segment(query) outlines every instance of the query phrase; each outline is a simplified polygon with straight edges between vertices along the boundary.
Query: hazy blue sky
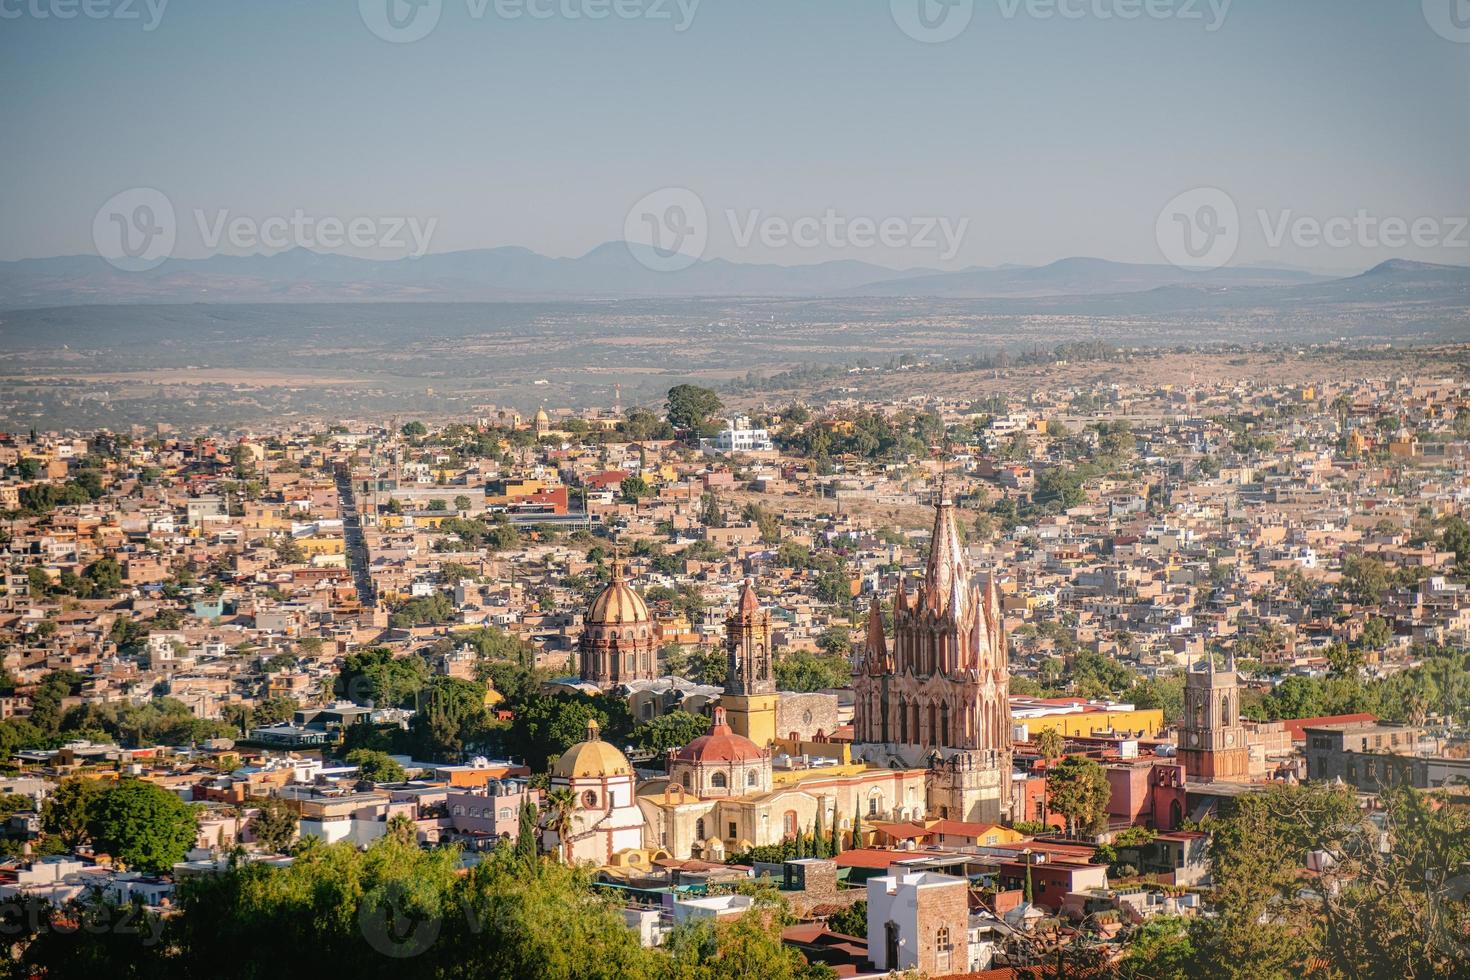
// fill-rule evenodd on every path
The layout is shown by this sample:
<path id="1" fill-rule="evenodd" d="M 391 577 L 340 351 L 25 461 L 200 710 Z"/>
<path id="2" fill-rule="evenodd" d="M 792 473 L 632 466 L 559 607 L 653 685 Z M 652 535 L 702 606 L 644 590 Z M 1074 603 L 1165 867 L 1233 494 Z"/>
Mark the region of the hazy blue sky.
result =
<path id="1" fill-rule="evenodd" d="M 1353 269 L 1395 255 L 1470 265 L 1468 247 L 1382 249 L 1268 245 L 1256 213 L 1441 220 L 1470 215 L 1470 45 L 1436 34 L 1418 0 L 1234 0 L 1216 30 L 1208 0 L 1150 0 L 1171 17 L 1109 18 L 1130 0 L 1069 0 L 1078 18 L 1036 16 L 1014 0 L 974 0 L 973 20 L 953 41 L 923 44 L 898 28 L 888 0 L 701 0 L 686 31 L 674 0 L 666 18 L 506 18 L 472 0 L 443 0 L 438 27 L 416 43 L 387 43 L 369 30 L 356 0 L 172 0 L 152 32 L 145 0 L 130 0 L 140 20 L 37 17 L 67 0 L 0 0 L 0 259 L 93 252 L 93 215 L 112 194 L 137 186 L 161 189 L 179 212 L 179 255 L 207 254 L 193 214 L 435 217 L 432 251 L 512 244 L 568 256 L 621 236 L 630 205 L 667 185 L 693 189 L 709 209 L 709 256 L 794 263 L 845 257 L 902 265 L 1036 264 L 1071 255 L 1160 262 L 1155 219 L 1174 195 L 1201 186 L 1224 189 L 1240 208 L 1242 238 L 1234 259 Z M 735 243 L 725 211 L 793 219 L 832 211 L 842 217 L 969 220 L 959 251 L 942 264 L 932 250 L 824 244 L 814 248 Z M 599 0 L 556 0 L 584 13 Z"/>

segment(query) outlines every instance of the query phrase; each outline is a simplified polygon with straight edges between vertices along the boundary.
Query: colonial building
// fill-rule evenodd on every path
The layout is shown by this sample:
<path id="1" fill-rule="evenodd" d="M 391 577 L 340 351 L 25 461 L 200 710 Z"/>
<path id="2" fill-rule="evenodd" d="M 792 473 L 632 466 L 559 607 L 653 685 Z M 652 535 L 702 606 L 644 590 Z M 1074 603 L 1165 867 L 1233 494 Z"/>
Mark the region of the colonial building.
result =
<path id="1" fill-rule="evenodd" d="M 548 850 L 558 850 L 574 863 L 589 862 L 600 865 L 609 863 L 621 851 L 643 847 L 644 819 L 635 799 L 635 775 L 629 760 L 615 747 L 601 740 L 596 720 L 589 720 L 586 740 L 570 747 L 557 761 L 552 771 L 550 785 L 553 791 L 563 789 L 571 791 L 574 801 L 568 837 L 562 841 L 554 830 L 548 830 L 543 839 Z"/>
<path id="2" fill-rule="evenodd" d="M 854 685 L 856 753 L 869 761 L 896 767 L 929 766 L 928 801 L 932 817 L 992 823 L 1012 815 L 1012 736 L 1010 727 L 1008 657 L 1003 621 L 993 576 L 982 585 L 974 581 L 954 521 L 953 504 L 940 493 L 924 582 L 912 597 L 901 580 L 893 602 L 894 632 L 891 649 L 885 636 L 881 610 L 876 598 L 869 612 L 865 656 Z"/>
<path id="3" fill-rule="evenodd" d="M 715 707 L 709 733 L 694 740 L 670 756 L 668 767 L 670 780 L 684 789 L 704 798 L 730 797 L 769 792 L 771 788 L 772 767 L 770 750 L 733 731 L 727 720 L 725 707 Z"/>
<path id="4" fill-rule="evenodd" d="M 778 698 L 774 678 L 771 647 L 771 613 L 760 606 L 751 582 L 747 579 L 734 614 L 726 622 L 727 677 L 721 701 L 732 731 L 765 748 L 777 737 L 777 714 Z"/>
<path id="5" fill-rule="evenodd" d="M 1238 676 L 1231 662 L 1224 671 L 1216 670 L 1213 654 L 1187 671 L 1184 695 L 1184 720 L 1179 732 L 1178 755 L 1190 780 L 1206 782 L 1216 780 L 1241 782 L 1249 780 L 1250 754 L 1245 727 L 1241 724 Z"/>
<path id="6" fill-rule="evenodd" d="M 579 644 L 580 679 L 605 689 L 634 680 L 649 680 L 658 676 L 657 645 L 654 625 L 644 601 L 625 580 L 623 563 L 615 557 L 612 564 L 610 581 L 593 601 L 585 617 L 584 628 Z"/>

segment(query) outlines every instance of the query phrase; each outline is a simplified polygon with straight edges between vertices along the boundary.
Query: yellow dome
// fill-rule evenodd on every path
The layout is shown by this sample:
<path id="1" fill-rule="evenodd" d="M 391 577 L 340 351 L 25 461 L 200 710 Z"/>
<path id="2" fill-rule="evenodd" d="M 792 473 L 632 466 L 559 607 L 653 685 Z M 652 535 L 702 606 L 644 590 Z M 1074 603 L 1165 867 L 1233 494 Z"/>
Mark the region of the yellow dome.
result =
<path id="1" fill-rule="evenodd" d="M 539 422 L 550 422 L 550 417 L 543 407 L 538 409 L 535 415 L 535 420 Z"/>
<path id="2" fill-rule="evenodd" d="M 586 622 L 590 624 L 613 625 L 638 624 L 650 622 L 649 612 L 643 599 L 624 580 L 621 562 L 614 560 L 611 580 L 593 601 L 586 616 Z"/>
<path id="3" fill-rule="evenodd" d="M 601 740 L 599 736 L 599 728 L 596 720 L 589 720 L 587 728 L 587 739 L 570 747 L 557 761 L 552 771 L 553 777 L 570 778 L 594 778 L 632 774 L 631 765 L 624 755 L 615 747 Z"/>

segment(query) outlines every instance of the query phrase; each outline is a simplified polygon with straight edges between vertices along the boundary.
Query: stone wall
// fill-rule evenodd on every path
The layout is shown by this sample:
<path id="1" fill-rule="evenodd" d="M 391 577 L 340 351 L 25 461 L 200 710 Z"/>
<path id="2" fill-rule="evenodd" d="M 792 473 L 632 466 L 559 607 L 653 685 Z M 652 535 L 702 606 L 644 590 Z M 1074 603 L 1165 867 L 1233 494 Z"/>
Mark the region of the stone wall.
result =
<path id="1" fill-rule="evenodd" d="M 794 732 L 799 740 L 813 740 L 818 732 L 829 737 L 838 726 L 838 696 L 831 694 L 782 692 L 778 704 L 776 729 L 778 738 L 790 738 Z"/>

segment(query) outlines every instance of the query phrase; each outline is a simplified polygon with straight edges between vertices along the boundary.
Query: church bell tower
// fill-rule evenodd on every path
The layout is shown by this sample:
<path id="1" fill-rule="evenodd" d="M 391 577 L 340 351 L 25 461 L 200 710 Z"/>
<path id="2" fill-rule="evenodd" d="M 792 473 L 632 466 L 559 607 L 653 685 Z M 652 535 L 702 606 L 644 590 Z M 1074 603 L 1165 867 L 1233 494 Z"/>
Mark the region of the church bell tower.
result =
<path id="1" fill-rule="evenodd" d="M 761 607 L 751 583 L 747 579 L 734 614 L 726 622 L 727 676 L 721 701 L 731 730 L 764 748 L 776 739 L 776 707 L 779 698 L 774 681 L 771 648 L 771 612 Z"/>
<path id="2" fill-rule="evenodd" d="M 1222 670 L 1217 670 L 1212 653 L 1203 662 L 1195 665 L 1187 672 L 1184 696 L 1184 720 L 1179 730 L 1178 755 L 1189 779 L 1204 782 L 1216 780 L 1245 782 L 1249 777 L 1249 751 L 1245 729 L 1240 720 L 1239 680 L 1232 661 Z"/>

